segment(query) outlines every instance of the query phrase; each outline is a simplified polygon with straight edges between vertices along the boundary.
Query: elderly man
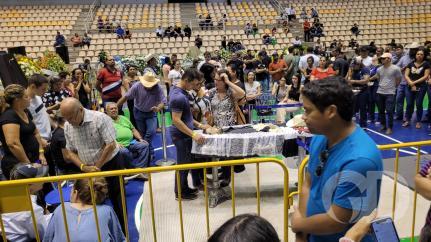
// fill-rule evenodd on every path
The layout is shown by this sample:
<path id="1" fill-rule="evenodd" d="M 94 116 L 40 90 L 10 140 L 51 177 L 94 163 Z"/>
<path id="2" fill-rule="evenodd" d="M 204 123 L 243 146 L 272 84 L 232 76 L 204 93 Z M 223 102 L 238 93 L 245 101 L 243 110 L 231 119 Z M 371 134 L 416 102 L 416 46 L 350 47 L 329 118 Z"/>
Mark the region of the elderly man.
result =
<path id="1" fill-rule="evenodd" d="M 103 171 L 120 170 L 124 168 L 123 163 L 123 159 L 119 151 L 119 148 L 116 142 L 116 132 L 111 118 L 104 113 L 85 109 L 77 98 L 67 98 L 62 101 L 60 108 L 61 113 L 66 121 L 64 128 L 66 143 L 65 159 L 73 162 L 83 172 L 92 172 Z M 125 231 L 123 215 L 123 210 L 121 205 L 120 184 L 118 177 L 106 177 L 108 183 L 109 191 L 109 197 L 113 205 L 113 207 L 122 226 L 123 231 Z"/>
<path id="2" fill-rule="evenodd" d="M 161 81 L 151 72 L 146 72 L 144 76 L 139 78 L 141 82 L 133 85 L 121 99 L 117 103 L 117 107 L 122 107 L 125 101 L 133 99 L 134 101 L 134 115 L 137 125 L 138 130 L 145 140 L 149 143 L 150 151 L 150 160 L 152 160 L 154 156 L 154 150 L 152 144 L 152 140 L 156 132 L 157 126 L 157 113 L 163 109 L 167 101 L 162 89 L 158 83 Z"/>
<path id="3" fill-rule="evenodd" d="M 133 168 L 143 168 L 148 167 L 149 150 L 148 148 L 149 144 L 144 140 L 139 132 L 125 116 L 118 115 L 118 108 L 116 103 L 111 102 L 106 104 L 106 112 L 109 117 L 113 120 L 114 127 L 116 131 L 116 140 L 118 144 L 122 147 L 121 151 L 124 158 L 125 158 L 132 163 L 130 167 Z"/>

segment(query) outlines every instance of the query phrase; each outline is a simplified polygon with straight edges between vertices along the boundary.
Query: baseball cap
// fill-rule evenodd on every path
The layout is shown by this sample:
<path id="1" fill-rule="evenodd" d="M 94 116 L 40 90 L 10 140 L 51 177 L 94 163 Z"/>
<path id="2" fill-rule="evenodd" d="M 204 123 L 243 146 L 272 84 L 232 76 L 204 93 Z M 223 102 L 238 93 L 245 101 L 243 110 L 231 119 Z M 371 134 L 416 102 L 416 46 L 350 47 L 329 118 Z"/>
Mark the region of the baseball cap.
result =
<path id="1" fill-rule="evenodd" d="M 37 167 L 33 164 L 20 164 L 22 163 L 15 165 L 11 171 L 10 175 L 10 179 L 13 180 L 31 178 L 42 177 L 47 176 L 48 172 L 48 166 L 43 166 Z"/>

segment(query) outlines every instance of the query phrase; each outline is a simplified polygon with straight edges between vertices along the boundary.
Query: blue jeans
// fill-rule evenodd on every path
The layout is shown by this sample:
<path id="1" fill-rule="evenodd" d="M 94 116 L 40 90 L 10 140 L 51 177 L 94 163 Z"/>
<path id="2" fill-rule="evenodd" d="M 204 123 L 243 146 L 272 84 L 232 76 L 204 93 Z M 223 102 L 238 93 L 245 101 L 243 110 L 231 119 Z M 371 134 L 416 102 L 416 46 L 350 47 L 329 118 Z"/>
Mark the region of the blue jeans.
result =
<path id="1" fill-rule="evenodd" d="M 268 78 L 261 80 L 256 80 L 261 84 L 261 88 L 262 92 L 270 92 L 269 87 L 270 89 L 270 85 L 269 81 L 270 82 L 269 78 Z"/>
<path id="2" fill-rule="evenodd" d="M 391 129 L 393 128 L 394 110 L 395 95 L 393 94 L 376 94 L 378 95 L 377 102 L 378 100 L 379 120 L 381 123 L 382 127 L 386 128 L 387 127 Z M 388 119 L 388 124 L 386 124 L 386 115 L 387 113 Z M 386 114 L 385 113 L 386 110 Z"/>
<path id="3" fill-rule="evenodd" d="M 156 134 L 157 124 L 157 114 L 153 112 L 143 112 L 135 108 L 134 109 L 134 113 L 135 119 L 137 126 L 137 128 L 144 140 L 148 142 L 149 144 L 149 151 L 150 157 L 154 157 L 154 148 L 152 145 L 152 140 L 155 134 Z"/>
<path id="4" fill-rule="evenodd" d="M 128 146 L 124 148 L 120 149 L 120 151 L 122 154 L 125 160 L 127 160 L 129 165 L 128 164 L 127 168 L 144 168 L 149 166 L 149 144 L 146 142 L 142 142 L 134 141 Z"/>
<path id="5" fill-rule="evenodd" d="M 404 102 L 406 95 L 407 84 L 400 84 L 397 89 L 396 102 L 396 117 L 399 119 L 403 119 L 404 117 Z"/>
<path id="6" fill-rule="evenodd" d="M 414 92 L 409 89 L 411 88 L 406 88 L 406 98 L 407 102 L 406 115 L 406 121 L 410 121 L 412 117 L 414 109 L 414 105 L 416 102 L 416 120 L 417 122 L 421 122 L 423 113 L 423 102 L 425 95 L 427 91 L 427 86 L 423 85 L 417 88 L 420 90 Z"/>
<path id="7" fill-rule="evenodd" d="M 372 121 L 372 123 L 375 119 L 375 109 L 377 102 L 377 93 L 378 85 L 374 84 L 374 85 L 369 87 L 369 94 L 368 111 L 368 119 Z"/>
<path id="8" fill-rule="evenodd" d="M 367 123 L 367 105 L 369 98 L 369 92 L 368 87 L 367 87 L 363 89 L 363 90 L 356 94 L 355 99 L 355 109 L 358 109 L 360 114 L 360 118 L 359 123 L 361 127 L 366 127 Z"/>

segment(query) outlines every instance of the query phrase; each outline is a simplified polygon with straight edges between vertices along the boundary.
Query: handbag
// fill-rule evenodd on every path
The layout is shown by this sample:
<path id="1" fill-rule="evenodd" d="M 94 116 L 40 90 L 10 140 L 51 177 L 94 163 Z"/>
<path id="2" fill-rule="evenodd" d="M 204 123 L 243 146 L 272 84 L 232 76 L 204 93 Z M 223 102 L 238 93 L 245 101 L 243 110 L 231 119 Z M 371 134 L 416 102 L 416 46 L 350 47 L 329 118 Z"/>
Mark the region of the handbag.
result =
<path id="1" fill-rule="evenodd" d="M 235 116 L 236 124 L 238 125 L 242 125 L 247 123 L 246 120 L 245 116 L 243 112 L 239 106 L 238 103 L 235 103 L 234 112 L 235 110 Z"/>

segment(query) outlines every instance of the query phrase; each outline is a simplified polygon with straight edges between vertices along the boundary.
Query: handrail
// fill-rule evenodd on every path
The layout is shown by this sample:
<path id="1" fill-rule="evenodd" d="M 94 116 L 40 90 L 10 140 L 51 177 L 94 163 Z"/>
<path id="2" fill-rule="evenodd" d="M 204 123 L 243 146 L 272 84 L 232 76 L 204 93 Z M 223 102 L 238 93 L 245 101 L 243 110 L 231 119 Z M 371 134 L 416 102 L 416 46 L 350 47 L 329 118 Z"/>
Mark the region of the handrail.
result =
<path id="1" fill-rule="evenodd" d="M 90 9 L 85 20 L 85 32 L 88 33 L 94 19 L 94 13 L 97 8 L 101 6 L 101 0 L 94 0 L 90 7 Z"/>

